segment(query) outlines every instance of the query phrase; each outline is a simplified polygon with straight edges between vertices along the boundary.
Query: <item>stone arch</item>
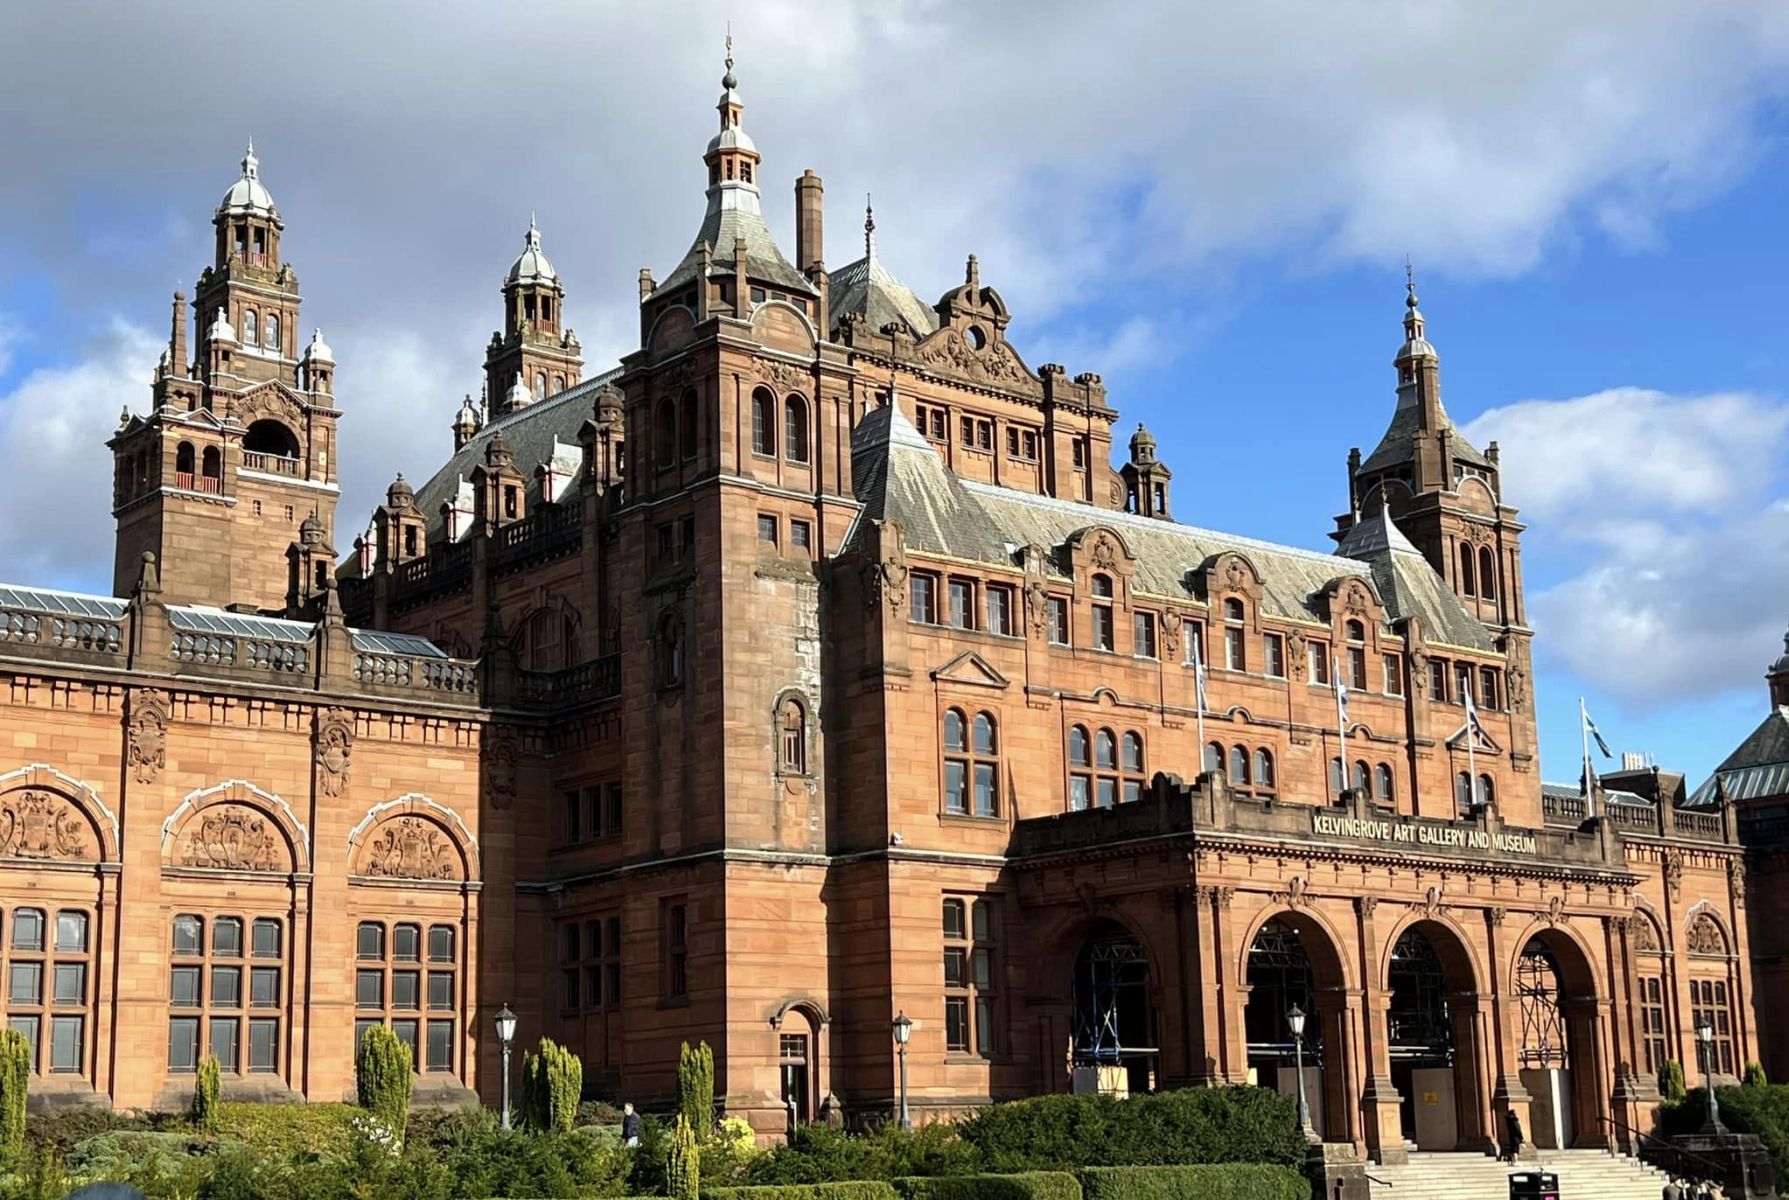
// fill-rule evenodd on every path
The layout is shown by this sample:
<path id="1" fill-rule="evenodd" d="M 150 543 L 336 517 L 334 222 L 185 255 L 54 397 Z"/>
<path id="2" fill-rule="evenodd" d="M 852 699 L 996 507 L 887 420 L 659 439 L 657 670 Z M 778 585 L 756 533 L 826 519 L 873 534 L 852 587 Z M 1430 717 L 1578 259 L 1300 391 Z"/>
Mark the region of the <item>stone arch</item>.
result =
<path id="1" fill-rule="evenodd" d="M 1488 980 L 1470 937 L 1451 915 L 1434 907 L 1409 910 L 1385 937 L 1378 976 L 1387 998 L 1384 1035 L 1394 1088 L 1400 1096 L 1398 1127 L 1403 1138 L 1426 1150 L 1483 1149 L 1495 1140 L 1484 1065 L 1489 1031 L 1481 1017 L 1480 1001 L 1489 992 Z M 1452 1104 L 1439 1103 L 1451 1085 Z M 1419 1098 L 1426 1107 L 1419 1117 Z M 1389 1130 L 1380 1129 L 1382 1143 Z"/>
<path id="2" fill-rule="evenodd" d="M 1535 917 L 1511 942 L 1511 951 L 1503 978 L 1512 981 L 1529 941 L 1538 939 L 1552 953 L 1559 964 L 1562 985 L 1569 990 L 1588 999 L 1603 1000 L 1609 995 L 1602 975 L 1598 971 L 1596 957 L 1583 939 L 1564 921 L 1554 922 Z"/>
<path id="3" fill-rule="evenodd" d="M 43 763 L 33 763 L 0 775 L 0 856 L 29 859 L 116 862 L 120 855 L 118 820 L 91 786 Z"/>
<path id="4" fill-rule="evenodd" d="M 1245 1062 L 1264 1086 L 1291 1092 L 1300 1076 L 1296 1069 L 1302 1058 L 1313 1127 L 1327 1141 L 1352 1141 L 1357 1137 L 1359 1084 L 1347 1048 L 1358 1035 L 1358 1017 L 1349 1000 L 1358 987 L 1350 975 L 1346 943 L 1325 916 L 1315 911 L 1305 896 L 1305 880 L 1296 875 L 1251 918 L 1238 942 L 1237 980 L 1241 984 L 1236 1012 Z M 1305 1017 L 1302 1046 L 1291 1032 L 1290 1013 L 1295 1004 Z M 1296 938 L 1296 947 L 1287 943 L 1288 931 Z"/>
<path id="5" fill-rule="evenodd" d="M 792 303 L 772 298 L 754 305 L 751 317 L 751 323 L 758 340 L 766 344 L 790 351 L 812 353 L 819 339 L 815 325 L 809 317 Z"/>
<path id="6" fill-rule="evenodd" d="M 1692 907 L 1686 917 L 1684 928 L 1684 947 L 1689 954 L 1704 957 L 1732 958 L 1735 942 L 1731 932 L 1709 904 L 1705 900 Z"/>
<path id="7" fill-rule="evenodd" d="M 1563 1068 L 1569 1073 L 1569 1090 L 1556 1113 L 1531 1106 L 1527 1132 L 1537 1147 L 1556 1148 L 1572 1145 L 1606 1145 L 1608 1135 L 1602 1123 L 1608 1114 L 1608 1097 L 1597 1084 L 1612 1068 L 1606 1060 L 1609 1039 L 1608 992 L 1594 952 L 1561 917 L 1535 919 L 1513 941 L 1507 981 L 1516 1009 L 1517 1027 L 1510 1031 L 1517 1049 L 1518 1063 L 1524 1073 Z M 1546 1007 L 1533 1001 L 1522 969 L 1532 947 L 1544 952 L 1556 975 L 1555 1035 L 1563 1035 L 1563 1044 L 1550 1055 L 1533 1055 L 1536 1034 L 1547 1032 L 1535 1019 Z"/>
<path id="8" fill-rule="evenodd" d="M 300 873 L 310 869 L 309 832 L 284 799 L 240 778 L 189 793 L 162 824 L 162 865 Z"/>
<path id="9" fill-rule="evenodd" d="M 475 882 L 482 878 L 477 840 L 455 811 L 421 793 L 408 793 L 370 808 L 349 834 L 349 859 L 353 875 L 369 877 L 449 880 L 456 882 Z"/>
<path id="10" fill-rule="evenodd" d="M 672 305 L 661 311 L 651 324 L 643 343 L 654 352 L 663 352 L 677 349 L 690 341 L 695 322 L 694 312 L 686 306 Z"/>
<path id="11" fill-rule="evenodd" d="M 1449 913 L 1441 912 L 1430 915 L 1420 909 L 1411 909 L 1383 939 L 1378 978 L 1382 981 L 1387 978 L 1393 949 L 1406 932 L 1417 927 L 1430 939 L 1442 959 L 1451 987 L 1458 978 L 1461 991 L 1483 992 L 1488 990 L 1487 975 L 1466 931 Z"/>
<path id="12" fill-rule="evenodd" d="M 1291 904 L 1284 898 L 1271 900 L 1252 917 L 1238 941 L 1237 978 L 1246 978 L 1250 952 L 1261 930 L 1268 922 L 1277 918 L 1299 933 L 1302 943 L 1308 933 L 1316 934 L 1305 947 L 1320 986 L 1354 988 L 1359 986 L 1348 969 L 1349 958 L 1344 949 L 1346 944 L 1329 919 L 1306 903 Z M 1303 878 L 1295 877 L 1291 887 L 1302 892 Z"/>
<path id="13" fill-rule="evenodd" d="M 1470 500 L 1485 505 L 1489 510 L 1494 510 L 1497 503 L 1496 498 L 1488 482 L 1474 475 L 1467 475 L 1457 484 L 1456 493 L 1464 500 Z"/>

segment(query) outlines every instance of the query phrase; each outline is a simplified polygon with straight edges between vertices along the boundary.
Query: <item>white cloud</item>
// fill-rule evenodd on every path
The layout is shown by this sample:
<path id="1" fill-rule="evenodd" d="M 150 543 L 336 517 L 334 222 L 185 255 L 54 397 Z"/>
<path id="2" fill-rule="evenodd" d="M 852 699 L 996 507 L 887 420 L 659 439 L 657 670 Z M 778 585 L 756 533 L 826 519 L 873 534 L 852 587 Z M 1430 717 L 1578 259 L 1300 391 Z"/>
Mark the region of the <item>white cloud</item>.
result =
<path id="1" fill-rule="evenodd" d="M 1534 522 L 1525 547 L 1530 612 L 1539 652 L 1643 710 L 1757 687 L 1764 664 L 1774 657 L 1789 613 L 1789 505 L 1777 467 L 1789 438 L 1789 408 L 1743 392 L 1684 397 L 1630 387 L 1559 401 L 1528 401 L 1486 412 L 1464 430 L 1478 445 L 1496 439 L 1501 445 L 1505 497 Z"/>

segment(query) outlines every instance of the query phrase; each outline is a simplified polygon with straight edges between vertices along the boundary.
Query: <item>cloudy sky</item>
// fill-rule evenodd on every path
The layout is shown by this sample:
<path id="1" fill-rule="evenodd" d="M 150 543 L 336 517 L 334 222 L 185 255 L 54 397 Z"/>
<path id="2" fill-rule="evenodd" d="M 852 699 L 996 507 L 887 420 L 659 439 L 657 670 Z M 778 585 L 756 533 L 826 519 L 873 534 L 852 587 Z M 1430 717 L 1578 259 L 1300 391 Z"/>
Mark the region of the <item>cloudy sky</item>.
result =
<path id="1" fill-rule="evenodd" d="M 1763 714 L 1762 674 L 1789 623 L 1789 366 L 1784 352 L 1789 178 L 1789 6 L 1777 1 L 1224 0 L 981 0 L 760 0 L 748 5 L 673 0 L 220 5 L 197 0 L 69 1 L 0 10 L 0 545 L 0 577 L 104 591 L 110 567 L 108 436 L 121 406 L 144 407 L 174 288 L 190 287 L 209 254 L 209 218 L 252 134 L 304 287 L 306 324 L 324 326 L 340 361 L 346 514 L 363 514 L 397 468 L 421 479 L 444 457 L 458 397 L 477 388 L 483 343 L 499 317 L 498 284 L 535 209 L 593 371 L 629 347 L 639 267 L 668 272 L 698 226 L 726 21 L 732 19 L 747 126 L 763 151 L 771 226 L 792 242 L 790 181 L 810 166 L 826 179 L 829 263 L 860 254 L 862 198 L 874 192 L 880 252 L 922 296 L 946 291 L 972 251 L 1017 314 L 1012 334 L 1029 360 L 1103 372 L 1126 422 L 1147 420 L 1175 471 L 1176 515 L 1203 525 L 1320 548 L 1344 499 L 1347 449 L 1374 445 L 1391 410 L 1404 257 L 1414 259 L 1450 409 L 1475 440 L 1501 442 L 1508 499 L 1523 508 L 1545 772 L 1575 779 L 1580 694 L 1614 742 L 1701 777 Z"/>

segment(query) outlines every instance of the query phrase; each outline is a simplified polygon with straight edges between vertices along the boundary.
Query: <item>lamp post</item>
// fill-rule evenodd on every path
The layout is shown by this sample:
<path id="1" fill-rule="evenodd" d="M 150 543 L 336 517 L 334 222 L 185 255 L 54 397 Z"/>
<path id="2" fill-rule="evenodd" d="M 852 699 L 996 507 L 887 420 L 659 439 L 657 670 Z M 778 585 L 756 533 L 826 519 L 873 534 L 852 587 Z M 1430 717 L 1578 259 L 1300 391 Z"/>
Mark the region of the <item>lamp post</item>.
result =
<path id="1" fill-rule="evenodd" d="M 495 1018 L 496 1032 L 500 1044 L 502 1065 L 501 1094 L 501 1128 L 506 1131 L 512 1129 L 510 1092 L 511 1084 L 511 1049 L 516 1030 L 517 1016 L 505 1003 Z"/>
<path id="2" fill-rule="evenodd" d="M 1711 1020 L 1705 1017 L 1695 1028 L 1695 1035 L 1702 1052 L 1702 1068 L 1706 1090 L 1708 1116 L 1702 1131 L 1706 1133 L 1718 1133 L 1725 1132 L 1720 1120 L 1718 1102 L 1713 1081 L 1714 1053 L 1714 1028 Z"/>
<path id="3" fill-rule="evenodd" d="M 1287 1021 L 1295 1043 L 1295 1059 L 1297 1106 L 1301 1133 L 1307 1141 L 1316 1141 L 1317 1137 L 1311 1120 L 1303 1071 L 1303 1035 L 1306 1015 L 1296 1003 L 1287 1014 Z"/>
<path id="4" fill-rule="evenodd" d="M 912 1128 L 908 1096 L 907 1046 L 914 1023 L 901 1010 L 892 1023 L 892 1033 L 898 1049 L 900 1102 L 899 1124 L 902 1132 L 910 1132 Z"/>

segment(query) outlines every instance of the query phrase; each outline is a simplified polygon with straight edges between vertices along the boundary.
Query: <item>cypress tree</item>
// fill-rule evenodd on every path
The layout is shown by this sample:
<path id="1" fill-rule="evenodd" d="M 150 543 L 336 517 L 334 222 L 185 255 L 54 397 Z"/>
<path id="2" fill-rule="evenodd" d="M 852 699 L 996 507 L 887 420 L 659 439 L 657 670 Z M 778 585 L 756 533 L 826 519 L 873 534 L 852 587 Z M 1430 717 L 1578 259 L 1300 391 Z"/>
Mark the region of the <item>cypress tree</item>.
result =
<path id="1" fill-rule="evenodd" d="M 357 1048 L 356 1067 L 357 1096 L 360 1106 L 377 1116 L 387 1126 L 400 1146 L 403 1140 L 413 1084 L 411 1050 L 389 1029 L 381 1025 L 367 1028 Z"/>
<path id="2" fill-rule="evenodd" d="M 13 1029 L 2 1029 L 0 1033 L 0 1165 L 17 1165 L 23 1161 L 25 1143 L 27 1095 L 30 1077 L 30 1047 L 24 1035 Z"/>

